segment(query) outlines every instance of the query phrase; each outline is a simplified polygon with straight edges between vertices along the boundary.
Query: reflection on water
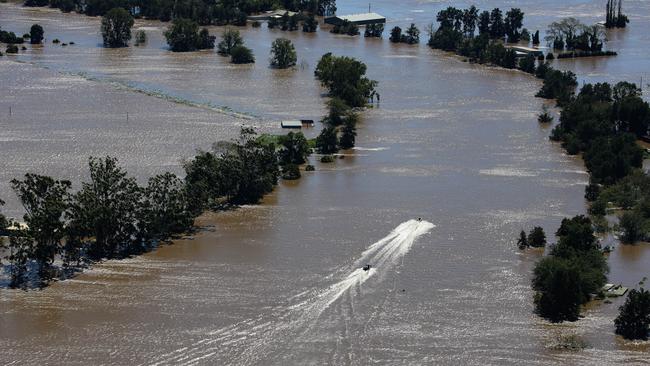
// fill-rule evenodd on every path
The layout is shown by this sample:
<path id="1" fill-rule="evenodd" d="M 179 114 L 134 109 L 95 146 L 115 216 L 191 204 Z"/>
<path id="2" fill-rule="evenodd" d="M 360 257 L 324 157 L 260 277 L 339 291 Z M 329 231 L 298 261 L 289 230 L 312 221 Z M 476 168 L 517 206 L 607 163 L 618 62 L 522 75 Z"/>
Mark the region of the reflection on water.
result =
<path id="1" fill-rule="evenodd" d="M 268 132 L 279 132 L 277 120 L 288 118 L 317 118 L 324 113 L 322 93 L 312 75 L 315 63 L 325 51 L 356 57 L 367 63 L 370 76 L 380 81 L 381 105 L 362 114 L 357 148 L 333 165 L 315 163 L 317 170 L 297 182 L 283 183 L 262 205 L 201 217 L 201 233 L 138 258 L 102 263 L 70 281 L 57 283 L 40 292 L 0 291 L 0 361 L 19 364 L 72 363 L 148 364 L 167 360 L 201 364 L 575 364 L 644 363 L 648 345 L 632 345 L 614 337 L 612 321 L 622 300 L 590 306 L 584 319 L 574 324 L 550 325 L 533 315 L 529 275 L 541 252 L 517 252 L 513 238 L 520 229 L 538 225 L 552 234 L 563 217 L 585 212 L 583 191 L 588 179 L 580 159 L 564 155 L 560 147 L 548 141 L 549 129 L 535 122 L 543 101 L 533 98 L 540 82 L 521 73 L 470 65 L 454 57 L 420 46 L 396 45 L 376 39 L 250 28 L 242 30 L 247 45 L 255 51 L 258 64 L 236 66 L 212 52 L 174 54 L 167 52 L 161 34 L 164 24 L 139 20 L 135 25 L 147 31 L 148 46 L 114 50 L 100 48 L 99 19 L 0 3 L 0 23 L 4 29 L 22 32 L 35 22 L 44 25 L 47 38 L 77 43 L 66 48 L 49 43 L 0 61 L 0 145 L 5 156 L 0 174 L 0 196 L 8 200 L 5 211 L 15 217 L 21 212 L 7 181 L 28 171 L 81 180 L 88 155 L 115 154 L 139 180 L 166 169 L 181 173 L 180 160 L 218 140 L 236 136 L 240 124 L 253 124 Z M 628 1 L 631 28 L 609 34 L 618 58 L 555 62 L 576 71 L 583 80 L 648 79 L 650 3 Z M 358 283 L 352 274 L 360 253 L 405 221 L 419 217 L 436 224 L 436 229 L 414 241 L 398 265 L 377 273 L 383 280 Z M 577 16 L 589 23 L 601 16 L 603 5 L 594 1 L 517 1 L 527 16 L 529 30 L 540 28 L 557 17 Z M 617 247 L 610 257 L 610 280 L 632 286 L 649 273 L 650 253 L 647 245 Z M 389 27 L 415 22 L 422 29 L 446 3 L 379 0 L 372 9 L 389 17 Z M 304 320 L 305 313 L 291 311 L 291 307 L 349 280 L 355 283 L 296 331 L 265 333 Z M 301 68 L 279 71 L 266 66 L 272 40 L 281 35 L 295 42 Z M 579 352 L 554 351 L 546 347 L 557 332 L 577 332 L 591 347 Z M 363 12 L 367 4 L 339 1 L 340 13 Z M 214 110 L 222 106 L 254 117 L 250 120 Z M 507 7 L 494 1 L 478 1 L 479 8 Z M 218 36 L 224 28 L 214 27 L 210 30 Z"/>

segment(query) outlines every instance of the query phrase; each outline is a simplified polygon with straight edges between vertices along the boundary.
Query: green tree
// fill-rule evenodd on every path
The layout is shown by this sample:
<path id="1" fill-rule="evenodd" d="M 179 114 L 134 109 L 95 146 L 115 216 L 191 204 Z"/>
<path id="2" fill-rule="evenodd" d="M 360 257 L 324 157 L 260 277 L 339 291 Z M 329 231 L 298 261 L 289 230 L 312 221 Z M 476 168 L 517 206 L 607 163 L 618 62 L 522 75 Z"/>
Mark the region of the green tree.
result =
<path id="1" fill-rule="evenodd" d="M 325 127 L 321 132 L 316 139 L 316 147 L 321 154 L 332 154 L 338 152 L 338 139 L 335 127 Z"/>
<path id="2" fill-rule="evenodd" d="M 26 236 L 34 240 L 32 256 L 39 265 L 39 273 L 44 281 L 50 278 L 48 271 L 53 262 L 55 257 L 61 250 L 61 241 L 64 235 L 64 227 L 63 216 L 68 207 L 69 201 L 69 190 L 71 186 L 71 181 L 57 181 L 50 177 L 32 174 L 26 174 L 24 180 L 13 179 L 10 184 L 21 202 L 26 212 L 24 219 L 27 225 Z"/>
<path id="3" fill-rule="evenodd" d="M 298 165 L 305 163 L 310 153 L 310 150 L 308 142 L 304 135 L 300 132 L 295 133 L 290 131 L 286 136 L 282 136 L 279 141 L 281 148 L 279 152 L 280 164 L 285 165 L 291 164 Z"/>
<path id="4" fill-rule="evenodd" d="M 14 288 L 22 286 L 25 281 L 25 275 L 28 273 L 27 264 L 30 258 L 33 254 L 34 239 L 29 236 L 29 233 L 19 227 L 14 225 L 11 235 L 9 237 L 9 253 L 6 258 L 9 262 L 10 266 L 10 287 Z"/>
<path id="5" fill-rule="evenodd" d="M 348 105 L 352 107 L 358 107 L 365 106 L 369 98 L 374 93 L 377 82 L 366 77 L 365 78 L 366 68 L 365 64 L 353 58 L 333 56 L 331 53 L 326 53 L 320 60 L 317 65 L 315 72 L 316 77 L 324 87 L 328 88 L 330 96 L 340 98 Z"/>
<path id="6" fill-rule="evenodd" d="M 173 235 L 185 232 L 192 226 L 193 216 L 190 212 L 184 182 L 172 173 L 166 173 L 150 178 L 144 193 L 143 227 L 146 232 L 146 237 L 162 240 L 166 240 Z"/>
<path id="7" fill-rule="evenodd" d="M 200 50 L 203 49 L 214 49 L 215 45 L 215 41 L 216 37 L 209 34 L 209 30 L 207 28 L 203 28 L 199 33 L 196 48 Z"/>
<path id="8" fill-rule="evenodd" d="M 519 235 L 519 237 L 517 241 L 517 245 L 520 250 L 521 250 L 525 249 L 529 247 L 528 240 L 528 239 L 524 230 L 522 230 Z"/>
<path id="9" fill-rule="evenodd" d="M 531 231 L 528 236 L 528 245 L 535 248 L 544 247 L 546 244 L 546 236 L 544 231 L 543 228 L 539 227 L 534 227 Z"/>
<path id="10" fill-rule="evenodd" d="M 515 43 L 520 41 L 522 34 L 521 29 L 523 25 L 524 13 L 518 8 L 513 8 L 507 12 L 504 24 L 505 29 L 505 33 L 510 43 Z"/>
<path id="11" fill-rule="evenodd" d="M 578 319 L 580 311 L 580 306 L 582 302 L 580 284 L 580 271 L 572 265 L 569 260 L 549 256 L 541 260 L 534 269 L 533 288 L 537 293 L 535 295 L 535 310 L 537 314 L 553 322 L 570 321 L 574 321 Z"/>
<path id="12" fill-rule="evenodd" d="M 494 8 L 490 14 L 490 35 L 492 39 L 503 39 L 506 34 L 506 30 L 502 11 L 498 8 Z"/>
<path id="13" fill-rule="evenodd" d="M 633 289 L 629 292 L 625 302 L 619 309 L 620 313 L 614 322 L 616 327 L 616 333 L 627 339 L 634 340 L 648 340 L 650 329 L 650 292 L 642 288 L 639 290 Z"/>
<path id="14" fill-rule="evenodd" d="M 252 52 L 252 50 L 242 45 L 234 47 L 231 51 L 231 62 L 235 64 L 242 64 L 253 63 L 255 62 L 255 58 Z"/>
<path id="15" fill-rule="evenodd" d="M 283 38 L 278 38 L 272 43 L 271 52 L 271 65 L 280 69 L 285 69 L 295 65 L 297 60 L 296 52 L 294 46 L 290 40 Z"/>
<path id="16" fill-rule="evenodd" d="M 30 43 L 33 44 L 38 44 L 42 43 L 44 36 L 44 31 L 43 27 L 38 24 L 35 24 L 31 26 L 30 31 Z"/>
<path id="17" fill-rule="evenodd" d="M 342 99 L 336 97 L 332 97 L 326 104 L 328 109 L 328 114 L 322 121 L 322 122 L 331 126 L 338 126 L 342 125 L 346 116 L 347 116 L 351 109 Z"/>
<path id="18" fill-rule="evenodd" d="M 339 145 L 341 149 L 350 149 L 354 147 L 357 133 L 356 132 L 356 125 L 358 117 L 354 112 L 349 112 L 344 122 L 343 126 L 341 130 L 341 136 L 339 140 Z"/>
<path id="19" fill-rule="evenodd" d="M 367 25 L 364 33 L 364 37 L 374 37 L 378 38 L 382 36 L 384 29 L 384 25 L 381 23 L 372 23 Z"/>
<path id="20" fill-rule="evenodd" d="M 623 213 L 619 220 L 619 224 L 622 234 L 620 238 L 623 243 L 629 244 L 633 244 L 639 241 L 644 239 L 646 234 L 645 229 L 646 223 L 641 213 L 636 211 L 628 211 Z"/>
<path id="21" fill-rule="evenodd" d="M 135 21 L 129 12 L 122 8 L 114 8 L 107 12 L 106 15 L 102 17 L 101 27 L 101 31 L 103 38 L 103 42 L 104 46 L 113 48 L 120 47 L 128 47 L 128 42 L 131 38 L 131 28 Z"/>
<path id="22" fill-rule="evenodd" d="M 415 44 L 419 43 L 419 39 L 420 33 L 419 29 L 412 23 L 408 29 L 406 31 L 405 37 L 403 41 L 408 44 Z"/>
<path id="23" fill-rule="evenodd" d="M 391 31 L 389 40 L 394 43 L 398 43 L 401 42 L 402 38 L 402 30 L 400 27 L 396 26 L 391 30 Z"/>
<path id="24" fill-rule="evenodd" d="M 229 28 L 227 28 L 222 35 L 222 39 L 218 46 L 218 53 L 225 56 L 230 55 L 233 49 L 238 46 L 242 46 L 244 43 L 239 31 Z"/>
<path id="25" fill-rule="evenodd" d="M 125 255 L 142 250 L 140 244 L 133 241 L 138 235 L 137 220 L 140 214 L 142 195 L 142 190 L 137 184 L 134 178 L 128 177 L 126 172 L 118 165 L 117 159 L 108 157 L 102 158 L 89 158 L 90 182 L 82 183 L 82 189 L 74 195 L 69 215 L 70 224 L 83 238 L 95 238 L 91 244 L 89 253 L 90 257 L 96 259 Z"/>
<path id="26" fill-rule="evenodd" d="M 307 18 L 303 23 L 302 28 L 303 32 L 308 32 L 312 33 L 316 31 L 318 27 L 318 22 L 315 18 L 313 14 L 310 14 Z"/>
<path id="27" fill-rule="evenodd" d="M 529 56 L 524 57 L 519 60 L 519 69 L 527 73 L 531 74 L 535 74 L 535 58 L 531 55 L 527 55 Z"/>
<path id="28" fill-rule="evenodd" d="M 199 42 L 198 27 L 197 23 L 188 19 L 178 18 L 173 21 L 172 25 L 164 34 L 167 42 L 173 52 L 188 52 L 195 51 Z"/>

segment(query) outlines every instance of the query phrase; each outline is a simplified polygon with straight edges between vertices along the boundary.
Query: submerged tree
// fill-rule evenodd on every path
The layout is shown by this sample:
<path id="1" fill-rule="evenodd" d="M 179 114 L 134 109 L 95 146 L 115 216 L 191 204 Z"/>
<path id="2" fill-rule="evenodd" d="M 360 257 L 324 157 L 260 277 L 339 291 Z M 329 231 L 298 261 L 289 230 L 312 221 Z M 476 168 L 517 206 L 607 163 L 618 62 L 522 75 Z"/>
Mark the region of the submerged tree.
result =
<path id="1" fill-rule="evenodd" d="M 295 48 L 291 41 L 287 39 L 283 38 L 278 38 L 272 43 L 271 50 L 271 65 L 280 69 L 285 69 L 295 65 L 297 61 L 297 57 L 296 53 Z"/>
<path id="2" fill-rule="evenodd" d="M 620 313 L 614 322 L 616 327 L 616 333 L 627 339 L 634 340 L 647 340 L 650 333 L 650 292 L 642 288 L 639 290 L 633 289 L 629 292 L 625 302 L 619 309 Z"/>
<path id="3" fill-rule="evenodd" d="M 231 58 L 231 63 L 238 64 L 246 64 L 255 62 L 255 58 L 253 54 L 252 50 L 242 45 L 239 45 L 232 48 L 230 52 Z"/>
<path id="4" fill-rule="evenodd" d="M 172 25 L 164 34 L 168 44 L 173 52 L 188 52 L 197 50 L 198 38 L 198 24 L 192 20 L 179 18 L 180 19 L 175 19 Z"/>
<path id="5" fill-rule="evenodd" d="M 78 231 L 83 238 L 95 238 L 90 247 L 89 255 L 96 259 L 126 255 L 138 249 L 140 243 L 134 242 L 138 235 L 138 229 L 137 224 L 140 204 L 142 197 L 142 190 L 137 184 L 134 178 L 128 177 L 126 172 L 118 165 L 118 160 L 107 156 L 103 158 L 89 158 L 90 181 L 82 184 L 81 190 L 75 194 L 69 213 L 70 225 Z"/>
<path id="6" fill-rule="evenodd" d="M 44 32 L 43 27 L 38 24 L 35 24 L 31 26 L 30 31 L 30 43 L 33 44 L 38 44 L 42 43 L 44 36 Z"/>
<path id="7" fill-rule="evenodd" d="M 128 46 L 128 42 L 131 38 L 131 28 L 134 23 L 134 19 L 128 11 L 122 8 L 114 8 L 109 11 L 102 17 L 101 30 L 104 46 L 113 48 L 120 47 L 124 47 Z"/>
<path id="8" fill-rule="evenodd" d="M 334 56 L 329 52 L 321 58 L 316 67 L 315 75 L 324 87 L 328 88 L 330 96 L 339 98 L 352 107 L 361 107 L 366 105 L 370 97 L 374 92 L 377 82 L 366 77 L 365 78 L 366 68 L 365 64 L 353 58 L 343 56 L 341 57 Z"/>
<path id="9" fill-rule="evenodd" d="M 335 128 L 330 126 L 323 129 L 316 139 L 316 147 L 321 154 L 332 154 L 338 152 L 338 139 L 337 134 Z"/>
<path id="10" fill-rule="evenodd" d="M 29 255 L 39 264 L 39 274 L 44 281 L 49 279 L 48 271 L 56 256 L 61 250 L 61 241 L 64 236 L 64 227 L 63 216 L 68 207 L 70 181 L 57 181 L 50 177 L 32 174 L 26 174 L 24 180 L 13 179 L 11 182 L 12 188 L 21 202 L 26 212 L 24 218 L 26 225 L 24 240 L 33 239 L 33 252 Z"/>
<path id="11" fill-rule="evenodd" d="M 608 0 L 606 6 L 606 16 L 605 27 L 610 28 L 625 28 L 630 19 L 622 13 L 622 0 Z"/>
<path id="12" fill-rule="evenodd" d="M 231 28 L 227 28 L 222 35 L 222 39 L 217 47 L 219 54 L 226 56 L 230 55 L 233 48 L 237 46 L 240 46 L 244 44 L 243 38 L 241 36 L 239 31 Z"/>

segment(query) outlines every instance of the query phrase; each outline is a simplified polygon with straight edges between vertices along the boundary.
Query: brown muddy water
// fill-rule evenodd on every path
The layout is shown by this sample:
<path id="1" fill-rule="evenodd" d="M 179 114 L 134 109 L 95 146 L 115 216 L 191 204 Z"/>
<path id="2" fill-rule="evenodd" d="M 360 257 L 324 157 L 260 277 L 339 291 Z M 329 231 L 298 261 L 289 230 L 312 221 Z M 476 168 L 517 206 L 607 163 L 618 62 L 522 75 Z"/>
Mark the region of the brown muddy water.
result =
<path id="1" fill-rule="evenodd" d="M 30 171 L 78 181 L 84 177 L 87 156 L 112 154 L 140 179 L 165 170 L 181 173 L 180 162 L 197 150 L 236 135 L 240 124 L 254 125 L 267 132 L 278 132 L 279 119 L 302 117 L 317 118 L 323 114 L 323 92 L 311 75 L 317 59 L 326 52 L 357 57 L 367 63 L 370 76 L 380 82 L 381 105 L 363 112 L 356 149 L 332 165 L 320 165 L 297 182 L 283 183 L 258 206 L 200 217 L 201 233 L 137 258 L 102 263 L 71 280 L 32 292 L 0 290 L 0 364 L 147 364 L 318 365 L 327 364 L 492 365 L 517 364 L 647 364 L 649 345 L 624 342 L 613 335 L 613 320 L 623 299 L 591 305 L 580 322 L 552 326 L 533 315 L 529 276 L 541 252 L 518 252 L 513 239 L 520 229 L 539 225 L 552 234 L 563 217 L 585 212 L 583 190 L 588 178 L 581 161 L 548 141 L 549 127 L 540 127 L 535 119 L 544 101 L 534 98 L 540 82 L 520 73 L 472 65 L 424 46 L 393 45 L 384 39 L 270 31 L 266 27 L 242 30 L 247 45 L 255 51 L 256 65 L 233 66 L 213 52 L 174 55 L 166 50 L 161 34 L 164 23 L 137 21 L 150 39 L 145 47 L 111 50 L 100 48 L 99 19 L 44 9 L 28 9 L 0 3 L 0 27 L 22 34 L 35 22 L 45 26 L 47 44 L 0 60 L 0 196 L 8 202 L 4 212 L 17 218 L 22 213 L 7 181 Z M 626 1 L 631 28 L 610 33 L 610 47 L 620 52 L 617 58 L 555 62 L 558 67 L 573 69 L 586 81 L 650 80 L 650 2 Z M 600 1 L 546 0 L 515 2 L 527 15 L 527 28 L 537 29 L 560 17 L 575 16 L 586 22 L 599 21 L 604 5 Z M 610 281 L 632 286 L 649 273 L 650 251 L 646 245 L 616 247 L 610 258 Z M 448 2 L 373 1 L 373 10 L 389 17 L 389 27 L 415 22 L 422 30 Z M 280 36 L 291 38 L 299 54 L 299 68 L 279 72 L 266 66 L 271 41 Z M 549 347 L 559 334 L 575 334 L 590 345 L 583 351 L 558 351 Z M 363 11 L 367 3 L 339 1 L 340 14 Z M 478 1 L 479 8 L 510 7 L 514 2 Z M 377 265 L 369 273 L 358 270 L 367 261 Z M 77 44 L 66 47 L 51 44 L 53 38 Z"/>

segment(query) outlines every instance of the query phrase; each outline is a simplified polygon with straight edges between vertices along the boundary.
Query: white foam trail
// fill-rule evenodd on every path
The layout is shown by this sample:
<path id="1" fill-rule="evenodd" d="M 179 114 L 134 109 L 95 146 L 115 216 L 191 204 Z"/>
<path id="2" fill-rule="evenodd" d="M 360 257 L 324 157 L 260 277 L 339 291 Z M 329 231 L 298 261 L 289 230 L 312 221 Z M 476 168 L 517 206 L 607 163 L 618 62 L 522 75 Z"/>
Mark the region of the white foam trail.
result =
<path id="1" fill-rule="evenodd" d="M 416 240 L 436 226 L 428 221 L 410 220 L 401 224 L 385 237 L 369 246 L 354 263 L 347 276 L 323 290 L 306 291 L 291 298 L 292 300 L 305 299 L 290 306 L 277 309 L 270 319 L 262 315 L 257 318 L 248 320 L 210 332 L 207 338 L 200 340 L 188 347 L 183 347 L 160 356 L 150 365 L 191 365 L 199 363 L 216 354 L 232 354 L 231 363 L 239 365 L 253 363 L 262 359 L 267 352 L 273 350 L 275 342 L 287 342 L 280 335 L 295 337 L 311 329 L 324 311 L 347 294 L 355 296 L 357 292 L 351 290 L 358 288 L 378 273 L 385 274 L 397 265 L 399 260 L 410 251 Z M 365 272 L 361 267 L 366 264 L 373 266 Z M 331 275 L 326 278 L 335 277 Z"/>

